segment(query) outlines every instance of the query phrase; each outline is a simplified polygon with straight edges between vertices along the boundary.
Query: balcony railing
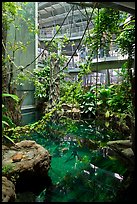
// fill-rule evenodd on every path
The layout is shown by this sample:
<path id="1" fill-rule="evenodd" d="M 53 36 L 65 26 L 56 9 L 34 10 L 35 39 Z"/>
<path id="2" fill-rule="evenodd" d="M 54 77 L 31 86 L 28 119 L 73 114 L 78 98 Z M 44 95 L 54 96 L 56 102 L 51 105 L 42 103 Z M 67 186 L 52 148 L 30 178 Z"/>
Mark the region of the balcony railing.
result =
<path id="1" fill-rule="evenodd" d="M 94 73 L 86 75 L 85 74 L 82 78 L 83 83 L 81 84 L 84 86 L 91 86 L 96 84 L 100 85 L 109 83 L 108 82 L 108 73 L 106 72 L 104 73 Z M 110 84 L 117 84 L 121 82 L 122 81 L 122 77 L 119 75 L 115 73 L 114 75 L 114 70 L 109 70 L 109 74 Z M 74 73 L 70 75 L 71 76 L 64 79 L 67 81 L 75 82 L 78 81 L 78 73 Z"/>
<path id="2" fill-rule="evenodd" d="M 62 29 L 60 33 L 55 36 L 58 38 L 63 38 L 65 33 L 66 37 L 67 37 L 73 40 L 74 39 L 80 39 L 82 36 L 84 31 L 82 31 L 80 27 L 76 27 L 74 28 L 73 29 L 73 30 L 68 29 L 66 30 L 67 29 Z M 42 42 L 42 40 L 47 40 L 52 39 L 56 32 L 57 32 L 56 29 L 52 28 L 48 28 L 50 29 L 41 29 L 39 34 L 39 38 Z"/>

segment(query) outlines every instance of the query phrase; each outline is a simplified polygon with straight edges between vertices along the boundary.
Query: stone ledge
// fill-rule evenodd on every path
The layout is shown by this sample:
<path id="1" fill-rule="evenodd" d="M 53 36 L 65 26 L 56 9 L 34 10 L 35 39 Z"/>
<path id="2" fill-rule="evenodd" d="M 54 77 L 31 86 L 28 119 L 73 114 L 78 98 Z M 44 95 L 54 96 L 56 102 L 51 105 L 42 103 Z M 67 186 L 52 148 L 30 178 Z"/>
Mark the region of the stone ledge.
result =
<path id="1" fill-rule="evenodd" d="M 26 190 L 34 192 L 39 192 L 42 188 L 51 184 L 51 180 L 49 176 L 48 175 L 48 171 L 50 167 L 51 160 L 51 156 L 48 151 L 45 148 L 38 144 L 34 141 L 28 140 L 24 140 L 10 147 L 8 147 L 4 145 L 2 145 L 2 175 L 6 177 L 7 177 L 7 179 L 12 181 L 15 186 L 16 192 L 23 192 Z M 3 188 L 4 188 L 4 184 L 3 183 Z M 5 189 L 3 193 L 4 193 L 5 194 Z M 8 191 L 7 194 L 8 196 Z"/>

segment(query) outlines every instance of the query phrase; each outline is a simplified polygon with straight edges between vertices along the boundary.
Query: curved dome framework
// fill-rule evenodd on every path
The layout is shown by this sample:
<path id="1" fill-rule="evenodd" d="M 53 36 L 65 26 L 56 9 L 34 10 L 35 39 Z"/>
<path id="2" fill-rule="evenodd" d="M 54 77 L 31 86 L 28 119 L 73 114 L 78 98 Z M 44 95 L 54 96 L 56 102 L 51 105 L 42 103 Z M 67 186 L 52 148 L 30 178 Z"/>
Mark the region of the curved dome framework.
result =
<path id="1" fill-rule="evenodd" d="M 39 37 L 40 47 L 45 49 L 44 45 L 44 41 L 50 41 L 55 35 L 55 38 L 63 38 L 65 34 L 70 40 L 75 42 L 75 45 L 72 47 L 71 43 L 62 49 L 63 53 L 70 57 L 77 48 L 77 46 L 82 38 L 86 28 L 88 19 L 90 18 L 94 6 L 97 8 L 110 7 L 119 10 L 124 11 L 133 15 L 135 14 L 135 2 L 38 2 L 38 13 L 39 31 L 40 29 Z M 111 50 L 108 56 L 99 57 L 98 63 L 99 65 L 99 71 L 103 73 L 103 70 L 110 69 L 115 69 L 120 68 L 123 63 L 127 60 L 127 56 L 122 57 L 116 50 L 115 44 L 113 45 Z M 68 67 L 68 72 L 72 74 L 78 72 L 79 70 L 77 66 L 75 66 L 75 62 L 81 53 L 82 45 L 79 46 L 78 54 L 77 53 L 73 56 L 71 61 Z M 96 70 L 96 64 L 97 60 L 93 59 L 93 68 L 92 72 Z M 88 25 L 88 29 L 92 29 L 92 19 Z M 57 25 L 61 28 L 59 33 L 57 33 Z M 92 16 L 93 19 L 94 12 Z"/>
<path id="2" fill-rule="evenodd" d="M 111 7 L 115 9 L 127 12 L 131 14 L 131 15 L 135 15 L 135 2 L 38 2 L 38 11 L 39 23 L 40 33 L 39 37 L 49 39 L 47 38 L 52 38 L 53 36 L 56 32 L 56 26 L 58 25 L 60 26 L 70 9 L 72 9 L 68 16 L 65 20 L 61 29 L 59 37 L 63 36 L 65 34 L 72 39 L 80 38 L 85 29 L 87 21 L 88 18 L 95 3 L 96 3 L 96 7 L 102 8 L 103 7 Z M 93 23 L 89 23 L 89 28 L 91 28 Z"/>
<path id="3" fill-rule="evenodd" d="M 46 40 L 50 39 L 53 37 L 57 30 L 56 31 L 56 26 L 62 26 L 60 32 L 57 36 L 57 37 L 61 37 L 65 35 L 71 39 L 80 39 L 85 29 L 87 24 L 87 20 L 89 17 L 92 8 L 88 8 L 79 6 L 80 5 L 75 5 L 64 2 L 39 2 L 38 5 L 38 13 L 39 23 L 40 33 L 39 37 L 41 40 L 46 38 Z M 89 23 L 89 28 L 91 28 L 93 23 Z M 62 23 L 65 18 L 64 24 L 62 25 Z M 71 12 L 68 14 L 69 10 Z M 65 20 L 66 15 L 67 17 Z"/>

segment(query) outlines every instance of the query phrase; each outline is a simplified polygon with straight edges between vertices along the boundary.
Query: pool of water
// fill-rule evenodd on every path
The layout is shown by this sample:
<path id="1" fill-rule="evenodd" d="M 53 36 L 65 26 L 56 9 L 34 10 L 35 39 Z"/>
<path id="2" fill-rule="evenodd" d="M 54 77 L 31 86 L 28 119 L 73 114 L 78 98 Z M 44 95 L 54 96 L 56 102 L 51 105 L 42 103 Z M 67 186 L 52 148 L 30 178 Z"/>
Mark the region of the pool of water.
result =
<path id="1" fill-rule="evenodd" d="M 46 148 L 52 156 L 51 163 L 51 167 L 48 174 L 51 177 L 53 186 L 48 192 L 46 188 L 35 198 L 35 201 L 40 202 L 108 202 L 112 202 L 118 200 L 118 193 L 122 187 L 122 182 L 124 173 L 126 172 L 126 168 L 114 157 L 110 157 L 105 154 L 101 149 L 106 147 L 106 142 L 110 140 L 123 139 L 124 135 L 105 127 L 102 123 L 99 124 L 95 121 L 73 121 L 69 119 L 63 119 L 57 122 L 49 122 L 45 128 L 45 132 L 39 133 L 35 133 L 28 138 L 34 140 L 39 144 Z"/>

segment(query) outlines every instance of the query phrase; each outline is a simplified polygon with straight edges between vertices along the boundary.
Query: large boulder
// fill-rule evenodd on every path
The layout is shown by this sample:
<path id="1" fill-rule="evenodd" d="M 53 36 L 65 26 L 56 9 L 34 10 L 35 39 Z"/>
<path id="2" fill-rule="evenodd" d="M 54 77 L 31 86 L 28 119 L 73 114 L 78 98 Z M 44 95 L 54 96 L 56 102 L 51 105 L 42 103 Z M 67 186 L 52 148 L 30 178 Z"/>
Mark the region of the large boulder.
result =
<path id="1" fill-rule="evenodd" d="M 37 189 L 44 186 L 49 184 L 50 180 L 48 176 L 48 171 L 50 167 L 51 157 L 49 153 L 45 148 L 38 144 L 34 141 L 28 140 L 24 140 L 10 147 L 8 147 L 4 145 L 2 147 L 2 170 L 3 168 L 2 174 L 15 183 L 16 190 L 20 192 L 21 191 L 31 190 L 33 192 L 37 192 Z"/>
<path id="2" fill-rule="evenodd" d="M 12 183 L 14 182 L 12 182 L 6 178 L 7 177 L 2 176 L 2 202 L 14 202 L 16 197 L 15 190 L 15 185 Z"/>

